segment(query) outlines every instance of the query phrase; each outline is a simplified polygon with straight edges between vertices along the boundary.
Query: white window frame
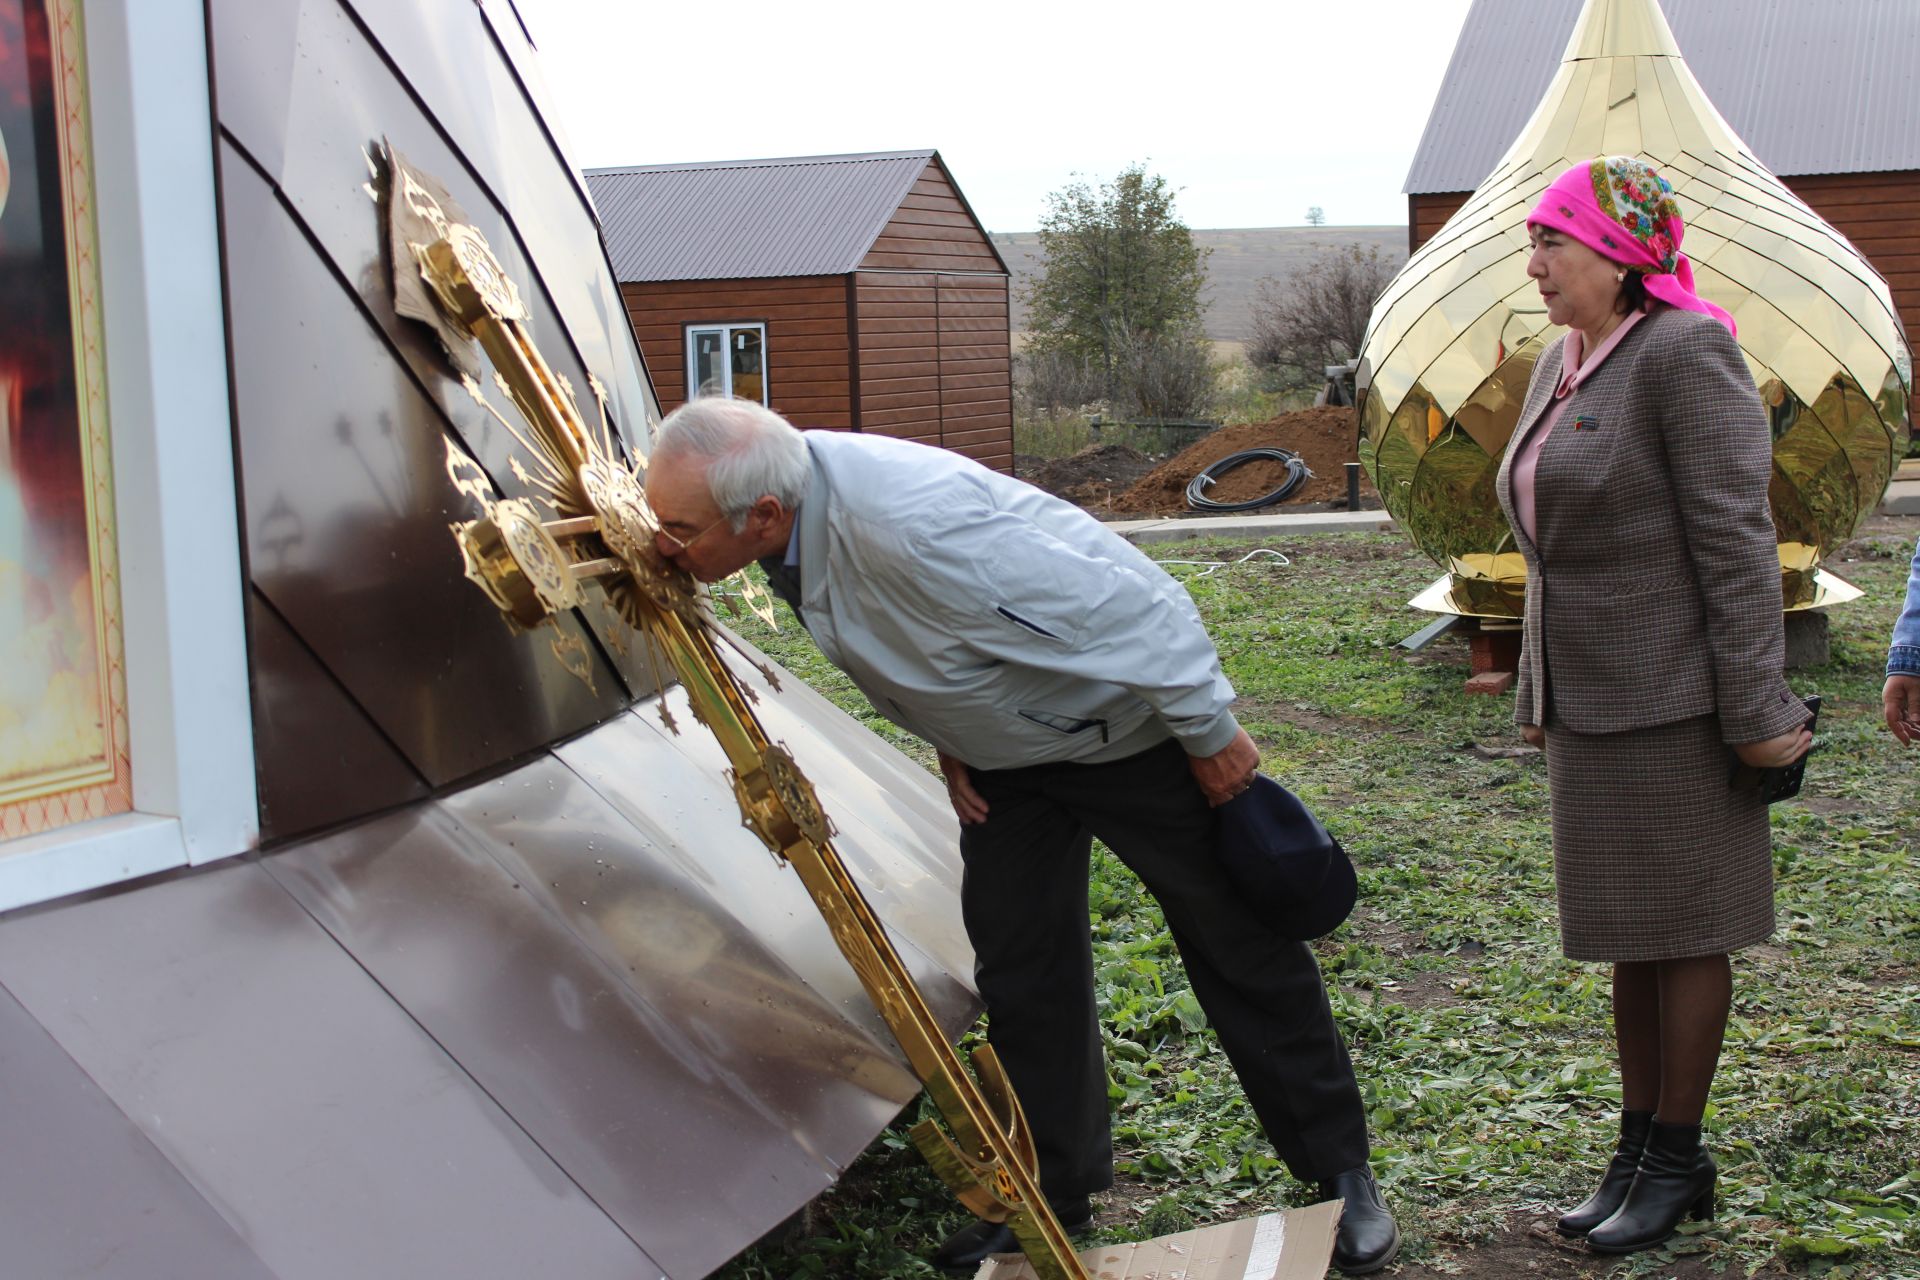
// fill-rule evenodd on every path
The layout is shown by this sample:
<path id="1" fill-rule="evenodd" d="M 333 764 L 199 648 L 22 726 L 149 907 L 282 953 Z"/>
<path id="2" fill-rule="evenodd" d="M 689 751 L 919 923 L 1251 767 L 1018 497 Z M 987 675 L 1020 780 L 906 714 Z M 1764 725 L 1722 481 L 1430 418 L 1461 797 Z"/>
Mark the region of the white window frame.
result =
<path id="1" fill-rule="evenodd" d="M 205 9 L 201 0 L 85 0 L 84 16 L 113 470 L 134 810 L 0 843 L 0 911 L 247 851 L 258 843 L 258 814 L 218 230 Z"/>
<path id="2" fill-rule="evenodd" d="M 723 350 L 730 353 L 733 333 L 751 329 L 759 333 L 762 364 L 760 404 L 770 407 L 770 361 L 767 343 L 767 324 L 763 321 L 722 321 L 714 322 L 687 323 L 684 327 L 684 354 L 687 402 L 700 398 L 696 370 L 695 335 L 718 331 L 723 334 Z M 730 358 L 724 366 L 726 385 L 722 395 L 733 396 L 733 374 Z"/>

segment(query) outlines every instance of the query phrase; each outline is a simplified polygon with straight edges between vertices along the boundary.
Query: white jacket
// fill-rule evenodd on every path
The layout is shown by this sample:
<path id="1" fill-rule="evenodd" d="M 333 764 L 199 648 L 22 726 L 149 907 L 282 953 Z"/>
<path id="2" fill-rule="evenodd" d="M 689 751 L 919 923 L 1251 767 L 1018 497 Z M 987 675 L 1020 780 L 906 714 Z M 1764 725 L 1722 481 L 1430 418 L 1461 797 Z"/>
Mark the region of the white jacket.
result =
<path id="1" fill-rule="evenodd" d="M 991 770 L 1060 761 L 1094 762 L 1130 756 L 1174 735 L 1191 756 L 1212 755 L 1228 746 L 1239 727 L 1229 710 L 1234 694 L 1186 590 L 1132 546 L 1072 505 L 943 449 L 866 434 L 807 432 L 813 471 L 795 525 L 802 620 L 827 658 L 847 673 L 883 715 L 969 765 Z"/>

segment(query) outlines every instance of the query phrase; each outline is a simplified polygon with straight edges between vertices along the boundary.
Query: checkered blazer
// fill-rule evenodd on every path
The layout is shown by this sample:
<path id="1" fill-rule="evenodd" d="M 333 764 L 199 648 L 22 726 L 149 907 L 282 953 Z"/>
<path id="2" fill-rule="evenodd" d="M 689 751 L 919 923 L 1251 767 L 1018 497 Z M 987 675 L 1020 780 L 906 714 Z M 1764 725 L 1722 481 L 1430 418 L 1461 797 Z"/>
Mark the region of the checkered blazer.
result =
<path id="1" fill-rule="evenodd" d="M 1780 569 L 1767 493 L 1772 459 L 1768 420 L 1738 346 L 1722 325 L 1706 315 L 1660 306 L 1620 340 L 1603 365 L 1579 387 L 1540 453 L 1535 479 L 1537 545 L 1521 530 L 1513 502 L 1510 471 L 1518 449 L 1549 406 L 1561 376 L 1564 339 L 1551 345 L 1536 362 L 1524 407 L 1497 477 L 1497 494 L 1527 568 L 1525 622 L 1515 718 L 1521 724 L 1545 724 L 1549 677 L 1554 720 L 1577 733 L 1613 733 L 1717 713 L 1727 743 L 1763 740 L 1803 724 L 1807 713 L 1783 680 L 1784 634 Z"/>

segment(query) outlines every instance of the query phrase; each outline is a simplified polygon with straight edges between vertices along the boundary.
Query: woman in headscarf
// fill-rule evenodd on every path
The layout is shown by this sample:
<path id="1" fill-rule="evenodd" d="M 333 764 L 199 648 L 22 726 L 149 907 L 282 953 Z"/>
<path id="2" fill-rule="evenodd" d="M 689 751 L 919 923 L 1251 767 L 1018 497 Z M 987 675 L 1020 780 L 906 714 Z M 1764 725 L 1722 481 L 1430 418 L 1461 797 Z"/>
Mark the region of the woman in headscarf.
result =
<path id="1" fill-rule="evenodd" d="M 1527 566 L 1527 602 L 1516 717 L 1528 742 L 1546 747 L 1561 941 L 1568 958 L 1613 964 L 1613 1009 L 1623 1100 L 1618 1147 L 1596 1193 L 1557 1224 L 1600 1252 L 1625 1253 L 1662 1242 L 1686 1216 L 1712 1215 L 1716 1171 L 1699 1129 L 1731 1002 L 1730 952 L 1769 938 L 1774 926 L 1769 826 L 1764 795 L 1731 779 L 1734 761 L 1761 768 L 1790 763 L 1810 747 L 1806 709 L 1785 684 L 1781 578 L 1767 496 L 1772 454 L 1767 414 L 1735 340 L 1733 318 L 1696 294 L 1672 187 L 1649 164 L 1611 156 L 1568 168 L 1529 214 L 1530 272 L 1552 322 L 1569 330 L 1542 353 L 1498 479 L 1499 497 Z"/>

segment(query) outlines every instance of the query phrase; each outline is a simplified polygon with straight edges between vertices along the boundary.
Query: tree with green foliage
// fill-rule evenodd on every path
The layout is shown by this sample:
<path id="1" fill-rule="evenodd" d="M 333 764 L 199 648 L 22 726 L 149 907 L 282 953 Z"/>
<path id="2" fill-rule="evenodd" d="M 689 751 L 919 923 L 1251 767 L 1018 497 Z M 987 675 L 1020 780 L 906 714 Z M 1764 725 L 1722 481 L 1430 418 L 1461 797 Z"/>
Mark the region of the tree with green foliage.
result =
<path id="1" fill-rule="evenodd" d="M 1137 162 L 1096 187 L 1079 178 L 1050 195 L 1039 233 L 1043 266 L 1027 287 L 1031 357 L 1039 361 L 1072 364 L 1094 374 L 1107 399 L 1153 412 L 1155 416 L 1181 416 L 1203 409 L 1213 393 L 1210 357 L 1200 328 L 1206 254 L 1174 211 L 1175 188 Z M 1182 376 L 1170 380 L 1192 388 L 1172 403 L 1164 395 L 1169 360 L 1181 366 Z M 1153 395 L 1137 384 L 1144 375 L 1155 387 Z"/>

